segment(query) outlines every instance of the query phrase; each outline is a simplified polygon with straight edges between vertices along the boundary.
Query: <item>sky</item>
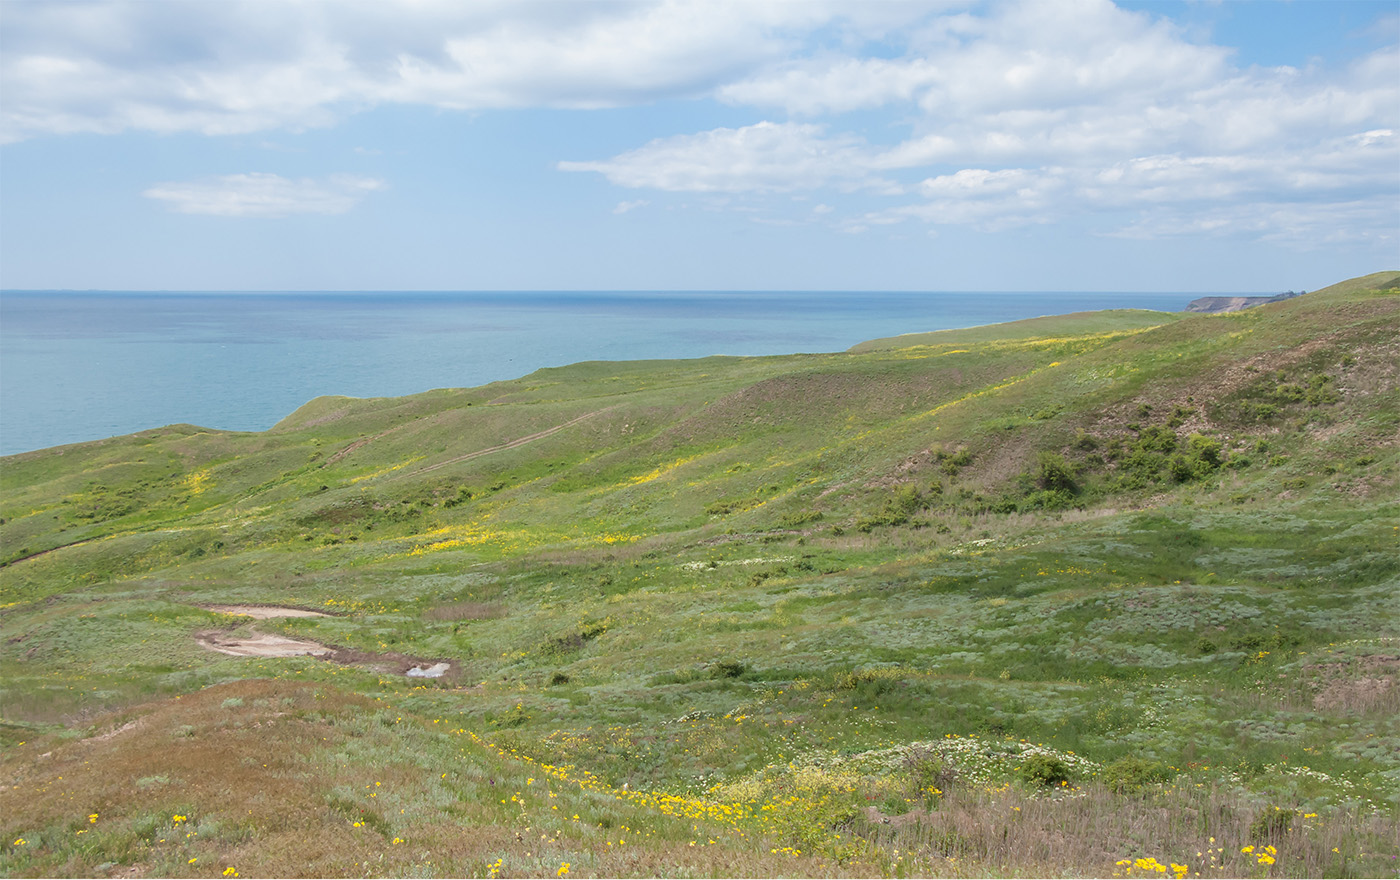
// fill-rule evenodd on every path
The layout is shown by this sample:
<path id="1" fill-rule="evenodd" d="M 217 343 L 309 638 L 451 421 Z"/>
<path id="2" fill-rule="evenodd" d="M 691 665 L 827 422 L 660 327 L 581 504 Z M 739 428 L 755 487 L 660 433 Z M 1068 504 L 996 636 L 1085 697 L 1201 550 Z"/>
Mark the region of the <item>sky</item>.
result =
<path id="1" fill-rule="evenodd" d="M 1107 0 L 676 2 L 381 0 L 374 2 L 84 2 L 0 2 L 0 287 L 11 289 L 260 290 L 1016 290 L 1271 292 L 1308 289 L 1400 265 L 1400 3 L 1384 2 L 1111 2 Z"/>

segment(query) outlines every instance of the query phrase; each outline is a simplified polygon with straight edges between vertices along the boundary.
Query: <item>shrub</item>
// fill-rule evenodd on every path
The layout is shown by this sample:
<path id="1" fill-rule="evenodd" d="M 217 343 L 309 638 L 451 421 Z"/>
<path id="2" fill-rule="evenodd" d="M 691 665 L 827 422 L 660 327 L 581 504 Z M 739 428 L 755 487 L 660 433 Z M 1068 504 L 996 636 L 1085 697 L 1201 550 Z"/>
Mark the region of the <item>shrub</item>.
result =
<path id="1" fill-rule="evenodd" d="M 1332 385 L 1332 376 L 1324 374 L 1317 374 L 1310 378 L 1308 388 L 1304 395 L 1305 401 L 1312 406 L 1318 406 L 1337 402 L 1341 397 Z"/>
<path id="2" fill-rule="evenodd" d="M 1068 782 L 1071 772 L 1070 768 L 1064 760 L 1056 756 L 1042 753 L 1034 753 L 1023 760 L 1018 770 L 1018 774 L 1023 781 L 1033 785 L 1050 786 Z"/>
<path id="3" fill-rule="evenodd" d="M 888 506 L 892 509 L 907 516 L 922 508 L 926 504 L 922 495 L 914 486 L 905 486 L 900 488 Z"/>
<path id="4" fill-rule="evenodd" d="M 526 723 L 530 717 L 523 708 L 523 704 L 517 703 L 514 707 L 488 721 L 490 725 L 501 728 L 510 728 L 517 727 Z"/>
<path id="5" fill-rule="evenodd" d="M 919 749 L 910 752 L 905 758 L 904 767 L 909 776 L 911 786 L 915 789 L 917 795 L 923 799 L 926 807 L 930 809 L 936 807 L 944 794 L 949 791 L 956 781 L 957 775 L 956 769 L 935 752 L 927 749 Z"/>
<path id="6" fill-rule="evenodd" d="M 1006 505 L 1007 509 L 996 511 L 1009 513 L 1019 511 L 1042 510 L 1059 510 L 1071 507 L 1074 503 L 1074 495 L 1069 491 L 1062 488 L 1052 490 L 1043 490 L 1030 493 L 1018 502 L 1012 502 Z"/>
<path id="7" fill-rule="evenodd" d="M 1265 806 L 1255 817 L 1251 823 L 1249 831 L 1250 840 L 1255 843 L 1277 843 L 1287 834 L 1291 827 L 1293 816 L 1293 812 L 1277 806 Z"/>
<path id="8" fill-rule="evenodd" d="M 968 450 L 964 449 L 953 455 L 941 459 L 941 465 L 943 472 L 949 476 L 954 476 L 958 473 L 960 469 L 971 463 L 972 459 L 971 453 Z"/>
<path id="9" fill-rule="evenodd" d="M 1119 468 L 1120 480 L 1126 489 L 1143 488 L 1157 481 L 1158 474 L 1166 463 L 1165 457 L 1161 454 L 1134 448 L 1121 462 Z"/>
<path id="10" fill-rule="evenodd" d="M 1099 776 L 1108 788 L 1116 793 L 1128 793 L 1140 791 L 1150 786 L 1170 781 L 1176 775 L 1162 762 L 1130 756 L 1121 758 L 1106 765 Z"/>
<path id="11" fill-rule="evenodd" d="M 1221 462 L 1222 445 L 1220 441 L 1198 433 L 1192 433 L 1188 438 L 1187 444 L 1193 458 L 1212 467 L 1220 466 Z"/>
<path id="12" fill-rule="evenodd" d="M 1196 471 L 1193 462 L 1182 454 L 1173 454 L 1168 461 L 1168 470 L 1171 477 L 1175 482 L 1188 482 L 1196 476 Z"/>
<path id="13" fill-rule="evenodd" d="M 792 528 L 821 520 L 824 517 L 822 511 L 804 510 L 785 514 L 779 521 L 782 526 Z"/>
<path id="14" fill-rule="evenodd" d="M 1037 468 L 1036 483 L 1041 489 L 1049 491 L 1061 491 L 1073 494 L 1078 491 L 1073 468 L 1062 456 L 1049 452 L 1040 452 L 1037 458 Z"/>
<path id="15" fill-rule="evenodd" d="M 877 513 L 860 519 L 856 524 L 857 530 L 868 533 L 878 526 L 894 526 L 906 524 L 912 515 L 928 505 L 924 497 L 914 486 L 903 486 L 891 497 L 887 499 L 882 509 Z"/>
<path id="16" fill-rule="evenodd" d="M 749 670 L 748 664 L 744 661 L 732 660 L 720 660 L 713 664 L 711 670 L 711 678 L 717 679 L 728 678 L 739 678 Z"/>
<path id="17" fill-rule="evenodd" d="M 1149 426 L 1140 430 L 1136 446 L 1141 450 L 1165 453 L 1170 453 L 1176 450 L 1178 441 L 1176 433 L 1167 427 Z"/>

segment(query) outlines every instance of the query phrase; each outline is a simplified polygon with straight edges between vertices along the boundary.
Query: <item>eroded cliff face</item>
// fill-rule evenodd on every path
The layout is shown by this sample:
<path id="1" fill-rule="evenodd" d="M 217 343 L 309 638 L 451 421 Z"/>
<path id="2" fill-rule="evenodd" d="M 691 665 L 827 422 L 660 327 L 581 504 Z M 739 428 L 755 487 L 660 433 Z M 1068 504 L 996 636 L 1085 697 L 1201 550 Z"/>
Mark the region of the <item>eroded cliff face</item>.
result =
<path id="1" fill-rule="evenodd" d="M 1290 292 L 1273 296 L 1232 296 L 1204 297 L 1193 300 L 1184 308 L 1187 312 L 1210 313 L 1229 312 L 1238 311 L 1256 306 L 1288 299 L 1302 295 L 1304 292 L 1294 292 Z"/>

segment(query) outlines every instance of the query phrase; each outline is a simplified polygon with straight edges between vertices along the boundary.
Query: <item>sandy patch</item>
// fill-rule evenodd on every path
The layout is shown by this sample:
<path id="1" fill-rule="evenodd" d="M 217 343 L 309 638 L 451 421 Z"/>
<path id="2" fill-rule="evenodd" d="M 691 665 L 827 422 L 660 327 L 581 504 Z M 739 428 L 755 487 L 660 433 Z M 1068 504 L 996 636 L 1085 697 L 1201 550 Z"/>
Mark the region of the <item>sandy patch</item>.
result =
<path id="1" fill-rule="evenodd" d="M 415 678 L 457 678 L 461 673 L 449 662 L 424 659 L 393 653 L 379 654 L 352 649 L 332 647 L 309 640 L 263 633 L 249 627 L 240 634 L 223 630 L 208 630 L 195 634 L 196 643 L 204 649 L 230 656 L 268 658 L 310 656 L 345 665 L 353 665 L 389 674 L 402 675 Z"/>
<path id="2" fill-rule="evenodd" d="M 139 718 L 128 722 L 121 726 L 101 734 L 86 738 L 83 742 L 89 743 L 107 741 L 123 733 L 136 729 L 144 724 L 144 719 Z"/>
<path id="3" fill-rule="evenodd" d="M 333 653 L 332 649 L 315 642 L 288 638 L 283 636 L 251 632 L 245 636 L 236 636 L 220 631 L 211 631 L 198 634 L 196 640 L 198 644 L 208 650 L 232 656 L 255 657 L 323 656 Z"/>
<path id="4" fill-rule="evenodd" d="M 219 613 L 251 617 L 257 619 L 266 619 L 296 617 L 326 617 L 331 616 L 321 612 L 305 609 L 282 606 L 254 605 L 208 605 L 203 607 L 207 610 Z"/>

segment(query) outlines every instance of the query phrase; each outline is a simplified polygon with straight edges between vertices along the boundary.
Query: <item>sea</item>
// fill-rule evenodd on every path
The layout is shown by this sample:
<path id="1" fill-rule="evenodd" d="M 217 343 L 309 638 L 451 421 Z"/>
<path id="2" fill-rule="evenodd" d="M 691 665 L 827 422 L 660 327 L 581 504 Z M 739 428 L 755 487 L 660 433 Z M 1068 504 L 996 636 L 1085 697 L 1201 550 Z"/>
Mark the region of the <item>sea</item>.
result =
<path id="1" fill-rule="evenodd" d="M 584 361 L 747 356 L 841 351 L 867 339 L 1090 310 L 1130 308 L 1178 311 L 1201 293 L 711 292 L 366 292 L 335 293 L 71 292 L 0 290 L 0 455 L 109 437 L 178 422 L 238 431 L 263 431 L 317 395 L 385 397 L 520 377 L 538 369 Z"/>

